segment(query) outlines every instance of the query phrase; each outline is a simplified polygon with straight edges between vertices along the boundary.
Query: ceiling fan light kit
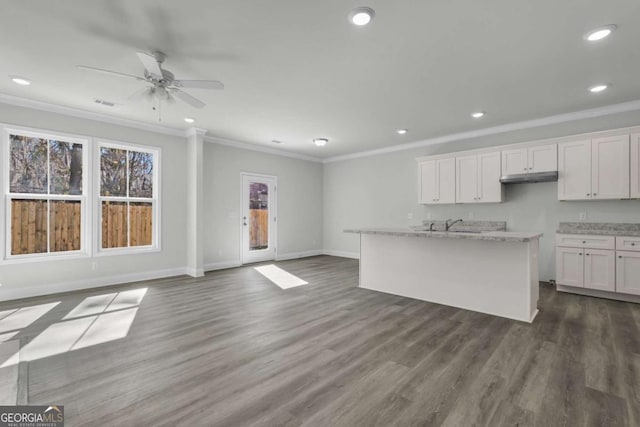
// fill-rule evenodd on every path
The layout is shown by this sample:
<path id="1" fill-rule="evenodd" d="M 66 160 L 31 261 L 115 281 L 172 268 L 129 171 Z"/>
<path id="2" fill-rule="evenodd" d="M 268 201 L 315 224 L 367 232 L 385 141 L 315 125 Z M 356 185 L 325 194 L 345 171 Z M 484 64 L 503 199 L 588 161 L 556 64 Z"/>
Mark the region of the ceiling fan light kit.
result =
<path id="1" fill-rule="evenodd" d="M 144 82 L 151 84 L 129 96 L 130 100 L 146 99 L 153 103 L 153 110 L 156 110 L 155 103 L 157 102 L 159 107 L 161 102 L 174 103 L 176 98 L 195 108 L 202 108 L 206 106 L 204 102 L 182 90 L 182 88 L 189 88 L 211 90 L 220 90 L 224 89 L 224 84 L 216 80 L 177 80 L 172 72 L 162 68 L 162 64 L 166 61 L 167 57 L 164 53 L 157 51 L 150 54 L 143 52 L 136 52 L 137 56 L 144 66 L 144 77 L 137 76 L 83 65 L 77 65 L 81 69 Z"/>

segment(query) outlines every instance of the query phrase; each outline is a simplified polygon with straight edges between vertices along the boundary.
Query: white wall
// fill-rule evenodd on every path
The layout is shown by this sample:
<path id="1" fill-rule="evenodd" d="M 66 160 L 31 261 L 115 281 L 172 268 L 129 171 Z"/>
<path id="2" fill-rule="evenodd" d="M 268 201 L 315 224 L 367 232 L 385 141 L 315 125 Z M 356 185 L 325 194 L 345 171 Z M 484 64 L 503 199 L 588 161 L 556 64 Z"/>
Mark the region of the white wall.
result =
<path id="1" fill-rule="evenodd" d="M 69 260 L 41 261 L 22 264 L 0 264 L 0 301 L 20 297 L 84 288 L 118 282 L 123 282 L 152 277 L 182 274 L 185 266 L 186 250 L 185 231 L 186 181 L 184 171 L 187 161 L 184 137 L 171 136 L 36 110 L 0 104 L 0 123 L 22 126 L 158 147 L 162 149 L 162 195 L 162 252 L 153 253 Z"/>
<path id="2" fill-rule="evenodd" d="M 240 264 L 240 234 L 241 172 L 274 175 L 278 177 L 278 206 L 277 210 L 278 234 L 277 250 L 279 259 L 293 256 L 317 254 L 322 251 L 323 235 L 322 224 L 323 202 L 322 182 L 323 178 L 323 164 L 205 142 L 204 153 L 204 225 L 205 234 L 204 263 L 206 270 L 236 265 Z"/>
<path id="3" fill-rule="evenodd" d="M 547 280 L 555 278 L 554 234 L 560 221 L 578 221 L 580 212 L 588 213 L 588 221 L 599 222 L 640 222 L 640 201 L 603 201 L 557 202 L 557 183 L 522 184 L 506 186 L 506 202 L 501 204 L 424 206 L 417 203 L 417 170 L 416 157 L 497 145 L 537 140 L 541 138 L 557 137 L 587 132 L 639 125 L 640 117 L 638 112 L 562 124 L 555 126 L 482 138 L 330 163 L 324 164 L 324 249 L 330 253 L 356 256 L 359 251 L 359 236 L 341 232 L 346 228 L 386 226 L 406 226 L 420 223 L 424 219 L 468 218 L 471 212 L 476 220 L 505 220 L 510 231 L 539 231 L 545 234 L 541 241 L 540 252 L 540 279 Z M 414 219 L 408 219 L 408 214 L 412 214 Z"/>

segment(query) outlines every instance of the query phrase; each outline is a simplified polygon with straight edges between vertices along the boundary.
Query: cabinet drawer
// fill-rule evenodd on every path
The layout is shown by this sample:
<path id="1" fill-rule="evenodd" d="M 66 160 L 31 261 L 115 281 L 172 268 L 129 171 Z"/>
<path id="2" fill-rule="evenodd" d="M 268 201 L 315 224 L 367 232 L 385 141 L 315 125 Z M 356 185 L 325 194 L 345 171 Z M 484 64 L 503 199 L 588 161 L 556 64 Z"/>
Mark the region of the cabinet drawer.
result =
<path id="1" fill-rule="evenodd" d="M 640 237 L 616 237 L 616 250 L 635 251 L 640 251 Z"/>
<path id="2" fill-rule="evenodd" d="M 612 250 L 615 249 L 615 237 L 613 236 L 580 235 L 560 234 L 556 234 L 556 245 L 564 247 L 589 248 L 598 249 L 608 249 Z"/>

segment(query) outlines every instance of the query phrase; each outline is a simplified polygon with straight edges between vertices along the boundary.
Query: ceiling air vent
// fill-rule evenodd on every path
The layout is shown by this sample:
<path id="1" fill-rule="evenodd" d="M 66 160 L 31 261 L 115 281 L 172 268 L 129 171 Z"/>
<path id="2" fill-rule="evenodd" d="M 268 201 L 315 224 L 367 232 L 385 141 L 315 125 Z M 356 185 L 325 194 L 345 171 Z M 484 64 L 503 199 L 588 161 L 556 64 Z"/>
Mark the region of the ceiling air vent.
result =
<path id="1" fill-rule="evenodd" d="M 93 101 L 97 104 L 98 104 L 110 107 L 115 107 L 116 105 L 115 103 L 101 99 L 97 99 L 97 98 Z"/>

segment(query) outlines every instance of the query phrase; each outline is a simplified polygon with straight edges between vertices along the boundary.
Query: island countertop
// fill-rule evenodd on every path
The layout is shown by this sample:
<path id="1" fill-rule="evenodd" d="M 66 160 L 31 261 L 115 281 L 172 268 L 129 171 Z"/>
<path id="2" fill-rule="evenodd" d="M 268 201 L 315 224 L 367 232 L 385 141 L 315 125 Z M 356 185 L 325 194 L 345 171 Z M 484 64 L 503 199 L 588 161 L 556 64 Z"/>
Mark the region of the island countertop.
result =
<path id="1" fill-rule="evenodd" d="M 417 231 L 407 228 L 364 228 L 360 229 L 348 229 L 342 230 L 346 233 L 386 235 L 404 237 L 434 238 L 445 239 L 454 239 L 492 241 L 503 242 L 528 242 L 539 239 L 544 234 L 540 233 L 514 232 L 500 231 L 470 232 L 419 231 Z"/>

